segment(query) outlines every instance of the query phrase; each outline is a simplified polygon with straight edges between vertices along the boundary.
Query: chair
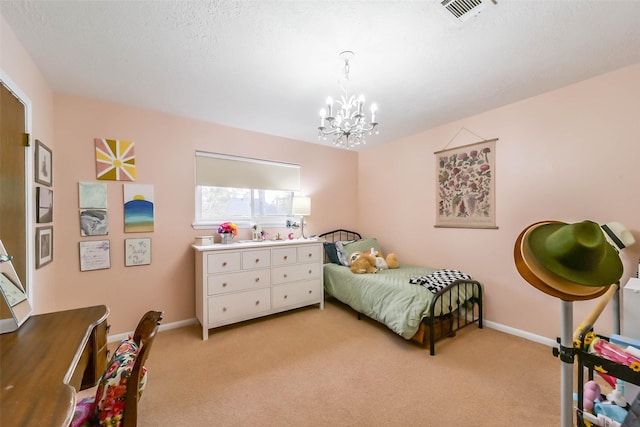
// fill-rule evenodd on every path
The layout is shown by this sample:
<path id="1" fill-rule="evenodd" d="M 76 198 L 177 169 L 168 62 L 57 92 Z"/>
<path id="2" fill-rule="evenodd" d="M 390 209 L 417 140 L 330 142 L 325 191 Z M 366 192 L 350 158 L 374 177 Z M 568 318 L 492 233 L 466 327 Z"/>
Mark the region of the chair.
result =
<path id="1" fill-rule="evenodd" d="M 144 366 L 149 354 L 154 339 L 163 317 L 163 311 L 148 311 L 140 320 L 132 337 L 122 341 L 115 351 L 102 376 L 94 396 L 81 400 L 77 405 L 71 427 L 88 427 L 104 425 L 126 427 L 135 427 L 137 423 L 137 412 L 138 402 L 146 382 L 146 370 Z M 114 398 L 110 389 L 119 388 L 124 385 L 125 389 L 124 394 L 116 393 L 123 397 Z"/>

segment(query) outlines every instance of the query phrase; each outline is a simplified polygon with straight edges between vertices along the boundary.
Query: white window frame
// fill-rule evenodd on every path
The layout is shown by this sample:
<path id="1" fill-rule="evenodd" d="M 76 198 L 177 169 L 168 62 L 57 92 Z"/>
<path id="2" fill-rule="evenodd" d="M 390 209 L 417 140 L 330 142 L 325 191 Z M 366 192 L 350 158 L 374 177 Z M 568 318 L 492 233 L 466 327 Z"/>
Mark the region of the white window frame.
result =
<path id="1" fill-rule="evenodd" d="M 192 225 L 193 229 L 216 229 L 221 222 L 232 221 L 240 228 L 250 228 L 256 225 L 260 227 L 285 227 L 288 220 L 292 217 L 291 210 L 285 215 L 262 217 L 257 216 L 255 212 L 255 191 L 264 190 L 291 192 L 291 199 L 299 193 L 299 165 L 248 158 L 196 151 L 195 219 Z M 254 175 L 252 182 L 260 184 L 269 180 L 269 188 L 258 188 L 254 185 L 248 186 L 238 184 L 238 188 L 247 188 L 251 190 L 251 210 L 249 218 L 242 219 L 224 218 L 202 219 L 202 187 L 213 186 L 233 188 L 229 181 L 230 176 L 229 171 L 224 176 L 222 185 L 216 185 L 215 178 L 208 174 L 212 169 L 198 170 L 198 165 L 218 164 L 225 161 L 234 162 L 229 164 L 238 164 L 243 171 L 243 175 L 238 176 L 239 184 L 246 184 L 247 169 L 255 165 L 258 171 L 257 180 Z M 271 178 L 280 175 L 283 170 L 286 183 L 285 188 L 277 188 L 277 179 L 274 188 L 274 182 Z M 265 171 L 274 171 L 275 175 L 264 175 Z M 231 175 L 237 170 L 234 166 L 231 170 Z M 261 172 L 267 179 L 260 179 Z M 221 165 L 228 170 L 227 164 Z M 291 179 L 292 170 L 295 178 Z M 211 159 L 211 164 L 207 159 Z"/>

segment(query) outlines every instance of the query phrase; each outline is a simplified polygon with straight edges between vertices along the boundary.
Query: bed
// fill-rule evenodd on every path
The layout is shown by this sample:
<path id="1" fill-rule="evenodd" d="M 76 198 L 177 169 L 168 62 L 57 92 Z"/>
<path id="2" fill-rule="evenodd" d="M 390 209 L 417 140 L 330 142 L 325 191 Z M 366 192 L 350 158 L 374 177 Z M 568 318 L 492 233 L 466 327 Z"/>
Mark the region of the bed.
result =
<path id="1" fill-rule="evenodd" d="M 397 334 L 408 340 L 414 341 L 425 347 L 429 345 L 431 355 L 435 355 L 435 343 L 444 338 L 453 336 L 460 329 L 473 324 L 483 327 L 483 287 L 479 282 L 468 278 L 453 280 L 432 290 L 420 283 L 409 283 L 417 278 L 431 277 L 433 273 L 442 269 L 403 264 L 401 261 L 399 268 L 382 270 L 374 274 L 354 274 L 344 262 L 345 251 L 370 246 L 380 250 L 376 238 L 363 239 L 359 233 L 343 229 L 339 229 L 318 235 L 325 245 L 325 263 L 323 269 L 325 291 L 328 295 L 349 306 L 358 313 L 359 320 L 362 314 L 383 324 Z"/>

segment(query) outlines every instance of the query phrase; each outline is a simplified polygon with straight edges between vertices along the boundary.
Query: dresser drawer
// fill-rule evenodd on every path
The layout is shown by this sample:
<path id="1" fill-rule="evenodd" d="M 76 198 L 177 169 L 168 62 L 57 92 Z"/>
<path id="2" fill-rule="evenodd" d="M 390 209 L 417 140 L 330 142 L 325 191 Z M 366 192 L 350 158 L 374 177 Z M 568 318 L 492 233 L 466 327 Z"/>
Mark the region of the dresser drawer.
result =
<path id="1" fill-rule="evenodd" d="M 297 258 L 299 263 L 319 262 L 322 258 L 321 259 L 322 252 L 321 254 L 320 246 L 316 245 L 310 246 L 297 247 Z"/>
<path id="2" fill-rule="evenodd" d="M 276 309 L 289 306 L 297 305 L 305 303 L 312 303 L 319 302 L 322 298 L 322 282 L 319 280 L 311 280 L 292 283 L 272 287 L 272 308 Z"/>
<path id="3" fill-rule="evenodd" d="M 320 270 L 321 266 L 317 263 L 313 264 L 302 264 L 283 267 L 272 268 L 272 283 L 275 284 L 286 283 L 301 280 L 306 280 L 320 277 Z"/>
<path id="4" fill-rule="evenodd" d="M 207 270 L 209 274 L 214 273 L 222 273 L 235 271 L 239 271 L 241 267 L 240 259 L 241 260 L 240 252 L 222 252 L 220 253 L 211 253 L 207 255 Z"/>
<path id="5" fill-rule="evenodd" d="M 269 250 L 260 250 L 258 251 L 246 251 L 242 253 L 242 269 L 245 270 L 251 269 L 266 268 L 270 267 L 271 263 L 270 252 Z"/>
<path id="6" fill-rule="evenodd" d="M 297 264 L 297 252 L 295 247 L 291 247 L 289 248 L 280 248 L 272 250 L 272 265 L 276 266 Z"/>
<path id="7" fill-rule="evenodd" d="M 270 310 L 270 288 L 256 290 L 225 295 L 208 297 L 208 323 L 213 324 L 244 317 L 247 317 L 258 313 Z"/>
<path id="8" fill-rule="evenodd" d="M 213 295 L 245 290 L 253 288 L 266 287 L 270 286 L 270 269 L 246 271 L 236 273 L 213 275 L 207 276 L 207 287 L 208 295 Z"/>

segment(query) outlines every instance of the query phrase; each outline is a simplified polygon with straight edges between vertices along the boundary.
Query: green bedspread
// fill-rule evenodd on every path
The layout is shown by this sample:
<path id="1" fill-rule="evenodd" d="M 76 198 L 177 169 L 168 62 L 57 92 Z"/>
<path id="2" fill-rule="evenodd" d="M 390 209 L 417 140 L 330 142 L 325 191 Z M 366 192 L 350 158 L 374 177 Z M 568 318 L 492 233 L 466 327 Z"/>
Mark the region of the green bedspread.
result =
<path id="1" fill-rule="evenodd" d="M 406 339 L 410 339 L 417 331 L 421 320 L 429 315 L 428 310 L 434 294 L 423 286 L 409 283 L 411 277 L 428 275 L 438 269 L 407 265 L 402 265 L 397 269 L 383 270 L 374 274 L 353 274 L 348 267 L 336 264 L 324 264 L 324 284 L 326 292 L 330 295 L 347 304 L 357 311 L 384 324 L 389 328 Z M 473 295 L 460 294 L 463 302 Z M 446 314 L 441 312 L 437 303 L 435 315 Z M 451 309 L 456 310 L 455 304 Z"/>

